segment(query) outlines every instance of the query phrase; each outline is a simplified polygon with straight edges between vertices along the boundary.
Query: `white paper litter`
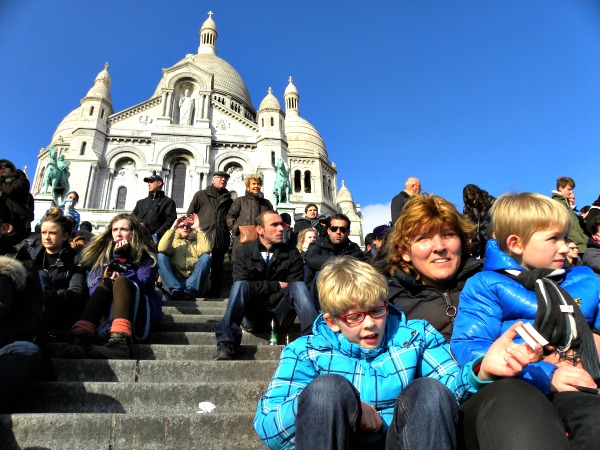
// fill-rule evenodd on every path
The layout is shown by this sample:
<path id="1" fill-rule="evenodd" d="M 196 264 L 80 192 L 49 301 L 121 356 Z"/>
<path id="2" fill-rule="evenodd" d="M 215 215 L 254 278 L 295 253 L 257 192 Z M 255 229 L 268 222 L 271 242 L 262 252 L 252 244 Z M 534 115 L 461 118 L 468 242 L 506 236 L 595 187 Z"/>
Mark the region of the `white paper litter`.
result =
<path id="1" fill-rule="evenodd" d="M 216 408 L 216 405 L 210 402 L 200 402 L 198 405 L 199 410 L 198 408 L 197 414 L 209 413 L 213 412 Z"/>

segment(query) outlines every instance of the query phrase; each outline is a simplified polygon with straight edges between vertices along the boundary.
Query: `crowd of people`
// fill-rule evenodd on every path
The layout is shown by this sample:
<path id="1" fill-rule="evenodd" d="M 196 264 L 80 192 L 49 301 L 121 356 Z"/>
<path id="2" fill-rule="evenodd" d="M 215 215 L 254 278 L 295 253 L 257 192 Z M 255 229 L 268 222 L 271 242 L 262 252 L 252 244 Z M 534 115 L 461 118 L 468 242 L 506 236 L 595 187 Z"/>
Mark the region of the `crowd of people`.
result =
<path id="1" fill-rule="evenodd" d="M 174 201 L 164 194 L 161 176 L 147 176 L 148 197 L 139 200 L 131 213 L 116 214 L 104 231 L 93 235 L 91 223 L 79 219 L 77 192 L 68 192 L 57 206 L 47 211 L 31 233 L 33 214 L 27 177 L 8 160 L 0 160 L 0 378 L 0 411 L 9 412 L 24 385 L 40 370 L 45 342 L 66 335 L 68 342 L 60 355 L 64 358 L 131 359 L 133 343 L 148 341 L 162 318 L 162 301 L 228 296 L 226 311 L 216 328 L 216 360 L 235 360 L 239 355 L 243 332 L 288 332 L 298 318 L 301 336 L 286 345 L 266 392 L 259 401 L 253 427 L 268 448 L 338 448 L 591 449 L 600 444 L 600 390 L 600 199 L 577 211 L 572 178 L 560 177 L 550 198 L 534 193 L 504 194 L 496 198 L 474 184 L 465 185 L 463 213 L 442 196 L 423 194 L 420 180 L 412 176 L 391 203 L 391 222 L 378 226 L 365 237 L 365 249 L 350 240 L 351 219 L 341 213 L 320 217 L 317 204 L 307 204 L 301 219 L 278 213 L 262 193 L 263 179 L 258 175 L 246 175 L 246 193 L 234 200 L 227 188 L 229 173 L 216 171 L 208 188 L 196 192 L 185 214 L 178 218 Z M 224 261 L 231 254 L 233 286 L 224 285 Z"/>

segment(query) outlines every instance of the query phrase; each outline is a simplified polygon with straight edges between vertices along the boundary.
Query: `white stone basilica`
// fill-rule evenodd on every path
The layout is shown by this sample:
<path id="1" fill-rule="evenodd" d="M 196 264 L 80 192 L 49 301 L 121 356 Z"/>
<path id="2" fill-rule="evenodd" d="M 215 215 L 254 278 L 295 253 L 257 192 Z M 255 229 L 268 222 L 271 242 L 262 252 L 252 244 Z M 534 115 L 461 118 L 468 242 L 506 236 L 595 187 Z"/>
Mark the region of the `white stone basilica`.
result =
<path id="1" fill-rule="evenodd" d="M 363 246 L 360 206 L 354 204 L 349 190 L 343 185 L 337 193 L 337 172 L 335 163 L 329 161 L 326 146 L 317 130 L 305 119 L 300 116 L 298 91 L 291 78 L 284 94 L 285 112 L 270 88 L 256 111 L 243 79 L 229 63 L 217 56 L 216 45 L 218 35 L 211 11 L 200 31 L 200 43 L 197 54 L 189 54 L 171 67 L 164 69 L 155 91 L 149 99 L 118 112 L 113 111 L 111 95 L 111 80 L 107 63 L 77 108 L 68 114 L 57 127 L 49 146 L 40 150 L 32 191 L 35 198 L 41 198 L 50 148 L 57 148 L 58 156 L 70 163 L 70 189 L 79 192 L 80 200 L 78 208 L 83 219 L 104 227 L 116 212 L 132 210 L 137 200 L 147 196 L 147 185 L 142 179 L 154 173 L 161 175 L 165 181 L 164 191 L 175 201 L 179 211 L 184 212 L 196 191 L 207 187 L 215 171 L 225 171 L 231 174 L 227 188 L 239 195 L 244 195 L 243 175 L 257 173 L 263 175 L 265 196 L 275 204 L 273 192 L 276 172 L 273 163 L 281 158 L 290 174 L 291 194 L 287 202 L 278 204 L 276 210 L 300 217 L 307 203 L 317 203 L 320 213 L 328 215 L 343 211 L 352 221 L 351 239 Z"/>

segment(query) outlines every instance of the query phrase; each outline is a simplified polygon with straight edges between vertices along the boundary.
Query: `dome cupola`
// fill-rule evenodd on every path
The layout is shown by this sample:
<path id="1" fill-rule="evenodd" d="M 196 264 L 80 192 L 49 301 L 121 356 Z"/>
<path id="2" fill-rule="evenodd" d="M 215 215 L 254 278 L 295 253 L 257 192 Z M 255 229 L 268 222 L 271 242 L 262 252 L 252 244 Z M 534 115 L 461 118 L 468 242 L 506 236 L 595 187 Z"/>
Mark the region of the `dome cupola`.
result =
<path id="1" fill-rule="evenodd" d="M 265 97 L 260 104 L 259 108 L 259 112 L 262 110 L 268 109 L 277 110 L 281 110 L 281 106 L 279 102 L 272 92 L 272 88 L 270 86 L 268 89 L 268 93 Z"/>
<path id="2" fill-rule="evenodd" d="M 205 54 L 216 55 L 216 43 L 218 35 L 216 24 L 212 18 L 213 12 L 209 11 L 208 13 L 209 17 L 205 21 L 202 26 L 200 32 L 200 44 L 198 50 L 198 54 Z"/>
<path id="3" fill-rule="evenodd" d="M 90 97 L 103 99 L 110 103 L 112 103 L 110 92 L 111 84 L 111 78 L 108 72 L 109 65 L 107 61 L 104 66 L 104 68 L 97 76 L 92 87 L 86 95 L 86 99 Z"/>
<path id="4" fill-rule="evenodd" d="M 297 89 L 293 83 L 291 75 L 288 79 L 289 83 L 285 90 L 284 94 L 284 98 L 286 107 L 286 114 L 290 115 L 299 115 L 299 104 L 298 106 L 299 98 L 299 94 Z"/>

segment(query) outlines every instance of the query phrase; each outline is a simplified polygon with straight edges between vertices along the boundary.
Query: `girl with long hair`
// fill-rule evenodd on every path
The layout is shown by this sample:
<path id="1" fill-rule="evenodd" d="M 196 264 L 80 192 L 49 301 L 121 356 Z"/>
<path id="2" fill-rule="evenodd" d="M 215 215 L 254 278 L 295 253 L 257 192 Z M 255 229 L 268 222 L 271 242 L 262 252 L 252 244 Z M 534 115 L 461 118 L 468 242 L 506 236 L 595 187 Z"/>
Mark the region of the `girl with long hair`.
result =
<path id="1" fill-rule="evenodd" d="M 90 297 L 79 320 L 73 325 L 71 332 L 71 344 L 63 351 L 63 358 L 94 358 L 125 359 L 130 357 L 132 340 L 143 340 L 148 336 L 151 323 L 160 323 L 162 314 L 160 297 L 155 290 L 155 283 L 157 272 L 157 256 L 148 237 L 143 231 L 138 220 L 130 214 L 119 214 L 113 218 L 106 230 L 94 239 L 81 253 L 81 264 L 89 269 L 88 282 Z M 109 319 L 103 323 L 111 327 L 107 330 L 97 329 L 103 318 Z M 106 341 L 103 345 L 90 345 L 95 335 L 99 342 Z M 108 336 L 103 335 L 102 331 L 108 331 Z"/>

